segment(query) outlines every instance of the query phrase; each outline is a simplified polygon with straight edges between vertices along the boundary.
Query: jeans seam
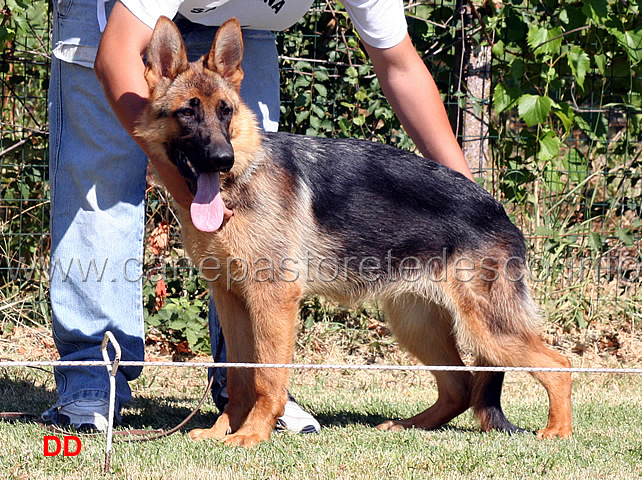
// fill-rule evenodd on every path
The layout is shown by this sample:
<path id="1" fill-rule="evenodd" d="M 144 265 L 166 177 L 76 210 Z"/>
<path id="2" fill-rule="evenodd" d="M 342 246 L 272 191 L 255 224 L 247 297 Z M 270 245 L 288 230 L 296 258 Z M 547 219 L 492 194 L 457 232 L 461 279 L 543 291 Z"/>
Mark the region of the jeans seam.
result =
<path id="1" fill-rule="evenodd" d="M 68 0 L 64 6 L 62 10 L 58 7 L 64 3 L 60 0 L 54 0 L 57 5 L 56 6 L 57 13 L 57 17 L 62 19 L 66 18 L 70 10 L 73 5 L 73 0 Z"/>
<path id="2" fill-rule="evenodd" d="M 62 134 L 62 98 L 61 61 L 52 56 L 52 70 L 56 72 L 55 80 L 49 90 L 49 96 L 55 95 L 56 106 L 54 110 L 55 120 L 55 130 L 50 132 L 50 189 L 50 218 L 54 217 L 55 202 L 54 198 L 56 194 L 57 190 L 56 186 L 59 164 L 61 143 L 60 138 Z M 59 30 L 58 20 L 53 30 Z M 52 132 L 54 141 L 53 146 L 51 143 L 51 136 Z M 53 104 L 50 97 L 48 103 L 51 107 Z M 51 124 L 51 116 L 50 118 L 50 126 Z"/>

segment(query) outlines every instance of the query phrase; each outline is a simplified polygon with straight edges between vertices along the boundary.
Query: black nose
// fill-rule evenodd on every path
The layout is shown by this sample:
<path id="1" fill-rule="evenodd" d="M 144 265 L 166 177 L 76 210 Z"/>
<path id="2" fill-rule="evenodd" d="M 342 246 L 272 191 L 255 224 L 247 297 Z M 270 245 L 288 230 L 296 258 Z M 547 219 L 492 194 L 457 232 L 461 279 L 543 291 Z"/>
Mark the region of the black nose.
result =
<path id="1" fill-rule="evenodd" d="M 234 152 L 232 146 L 228 143 L 223 145 L 219 145 L 213 148 L 209 149 L 207 163 L 208 170 L 212 172 L 220 171 L 223 172 L 227 172 L 234 166 Z"/>

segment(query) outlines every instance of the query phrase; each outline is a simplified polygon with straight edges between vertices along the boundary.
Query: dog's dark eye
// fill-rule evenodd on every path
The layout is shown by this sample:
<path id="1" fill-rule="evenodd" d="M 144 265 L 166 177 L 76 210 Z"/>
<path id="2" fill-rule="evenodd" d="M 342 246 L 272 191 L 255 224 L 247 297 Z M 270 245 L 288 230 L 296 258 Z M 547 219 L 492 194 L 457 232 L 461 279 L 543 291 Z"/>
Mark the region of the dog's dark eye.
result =
<path id="1" fill-rule="evenodd" d="M 178 110 L 177 114 L 180 116 L 187 117 L 191 117 L 195 115 L 195 113 L 194 109 L 187 107 L 179 110 Z"/>
<path id="2" fill-rule="evenodd" d="M 223 101 L 220 102 L 218 110 L 219 111 L 219 115 L 223 117 L 229 117 L 233 112 L 232 106 L 227 102 L 223 100 Z"/>

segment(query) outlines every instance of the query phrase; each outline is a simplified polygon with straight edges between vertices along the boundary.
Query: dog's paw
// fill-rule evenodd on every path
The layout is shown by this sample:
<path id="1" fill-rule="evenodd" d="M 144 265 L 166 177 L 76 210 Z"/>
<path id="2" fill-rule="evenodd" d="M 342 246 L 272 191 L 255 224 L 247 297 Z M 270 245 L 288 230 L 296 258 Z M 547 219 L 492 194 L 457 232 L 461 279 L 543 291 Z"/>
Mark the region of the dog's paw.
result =
<path id="1" fill-rule="evenodd" d="M 224 412 L 210 429 L 194 429 L 189 432 L 189 435 L 192 440 L 199 440 L 210 439 L 222 440 L 227 435 L 232 433 L 229 416 Z"/>
<path id="2" fill-rule="evenodd" d="M 550 439 L 558 437 L 559 438 L 569 438 L 572 433 L 572 428 L 564 426 L 556 426 L 552 427 L 548 427 L 537 431 L 537 439 Z"/>
<path id="3" fill-rule="evenodd" d="M 193 441 L 204 440 L 210 438 L 215 438 L 211 431 L 211 429 L 194 429 L 189 432 L 189 436 Z"/>
<path id="4" fill-rule="evenodd" d="M 223 443 L 228 446 L 241 446 L 246 448 L 250 448 L 254 447 L 263 441 L 269 440 L 268 438 L 264 438 L 264 436 L 256 434 L 234 434 L 226 436 L 223 440 Z"/>
<path id="5" fill-rule="evenodd" d="M 226 436 L 227 432 L 225 431 L 220 431 L 215 427 L 208 429 L 194 429 L 189 432 L 190 438 L 195 441 L 210 439 L 222 440 Z"/>
<path id="6" fill-rule="evenodd" d="M 407 424 L 407 422 L 401 421 L 391 420 L 382 423 L 375 427 L 377 430 L 384 431 L 401 431 L 408 428 L 412 428 L 412 425 Z"/>

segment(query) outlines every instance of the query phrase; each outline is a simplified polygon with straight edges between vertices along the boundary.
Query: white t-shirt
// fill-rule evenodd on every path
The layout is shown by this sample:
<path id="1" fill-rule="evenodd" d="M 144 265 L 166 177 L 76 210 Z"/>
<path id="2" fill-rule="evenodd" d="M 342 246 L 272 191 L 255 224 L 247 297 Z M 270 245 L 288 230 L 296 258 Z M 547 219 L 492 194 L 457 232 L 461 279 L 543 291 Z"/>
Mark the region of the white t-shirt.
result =
<path id="1" fill-rule="evenodd" d="M 313 0 L 120 0 L 137 18 L 153 29 L 157 20 L 162 15 L 172 18 L 178 13 L 195 23 L 214 26 L 219 26 L 230 17 L 236 17 L 244 28 L 262 30 L 280 31 L 288 28 L 298 21 L 311 7 Z M 402 0 L 343 0 L 342 2 L 361 38 L 368 44 L 378 48 L 388 48 L 399 44 L 406 35 L 407 29 Z"/>

